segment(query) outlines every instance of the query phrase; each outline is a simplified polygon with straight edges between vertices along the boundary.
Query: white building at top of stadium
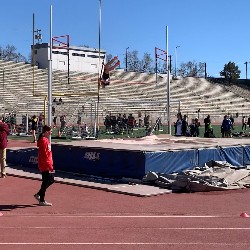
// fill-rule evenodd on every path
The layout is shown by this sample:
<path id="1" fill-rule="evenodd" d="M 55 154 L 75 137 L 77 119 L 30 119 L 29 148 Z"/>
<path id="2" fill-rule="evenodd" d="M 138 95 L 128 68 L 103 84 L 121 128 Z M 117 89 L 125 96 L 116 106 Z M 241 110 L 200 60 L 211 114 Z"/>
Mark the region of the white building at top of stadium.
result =
<path id="1" fill-rule="evenodd" d="M 69 71 L 83 72 L 87 72 L 98 73 L 99 65 L 99 50 L 94 48 L 85 47 L 69 46 L 69 48 L 54 48 L 52 51 L 52 70 L 56 70 Z M 34 61 L 38 68 L 43 69 L 49 68 L 49 54 L 50 52 L 48 43 L 44 43 L 40 44 L 35 44 L 34 47 Z M 106 52 L 105 50 L 100 50 L 101 64 L 105 60 Z M 33 47 L 32 44 L 31 48 Z"/>

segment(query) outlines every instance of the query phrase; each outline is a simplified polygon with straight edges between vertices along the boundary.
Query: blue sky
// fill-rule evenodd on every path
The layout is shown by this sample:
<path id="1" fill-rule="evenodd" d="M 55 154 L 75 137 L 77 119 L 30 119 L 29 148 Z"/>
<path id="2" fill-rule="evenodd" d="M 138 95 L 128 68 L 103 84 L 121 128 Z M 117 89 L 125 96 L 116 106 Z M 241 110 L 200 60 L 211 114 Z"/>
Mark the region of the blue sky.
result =
<path id="1" fill-rule="evenodd" d="M 207 73 L 212 76 L 218 76 L 224 65 L 230 61 L 235 62 L 241 70 L 241 78 L 246 78 L 246 66 L 243 62 L 250 62 L 250 4 L 250 0 L 147 0 L 102 0 L 101 37 L 101 47 L 111 54 L 120 56 L 122 63 L 127 46 L 131 50 L 138 50 L 140 57 L 147 51 L 154 59 L 154 52 L 155 46 L 166 51 L 166 26 L 168 26 L 169 53 L 173 59 L 173 64 L 176 57 L 175 50 L 176 46 L 180 46 L 177 50 L 177 66 L 183 62 L 194 61 L 207 63 Z M 21 54 L 28 57 L 32 40 L 32 15 L 35 14 L 35 29 L 42 29 L 43 42 L 49 42 L 50 14 L 50 4 L 53 9 L 53 36 L 70 35 L 70 44 L 75 46 L 82 45 L 98 48 L 99 12 L 99 0 L 7 0 L 2 0 L 1 5 L 0 28 L 0 46 L 4 47 L 8 44 L 14 45 Z M 250 72 L 250 63 L 247 70 Z"/>

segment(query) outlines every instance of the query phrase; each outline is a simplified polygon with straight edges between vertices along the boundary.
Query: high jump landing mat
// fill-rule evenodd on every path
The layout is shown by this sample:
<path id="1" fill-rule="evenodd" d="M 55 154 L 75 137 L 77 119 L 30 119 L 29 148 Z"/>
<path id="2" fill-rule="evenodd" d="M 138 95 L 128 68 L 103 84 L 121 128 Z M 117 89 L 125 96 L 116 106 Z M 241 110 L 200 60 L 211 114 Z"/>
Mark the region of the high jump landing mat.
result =
<path id="1" fill-rule="evenodd" d="M 226 161 L 234 166 L 238 167 L 250 165 L 250 138 L 243 138 L 239 139 L 231 138 L 206 138 L 184 137 L 178 137 L 167 135 L 154 135 L 141 138 L 112 139 L 98 140 L 83 140 L 77 141 L 52 143 L 52 149 L 55 169 L 65 172 L 120 179 L 118 178 L 124 178 L 142 179 L 143 176 L 150 171 L 167 174 L 203 166 L 207 162 L 211 160 L 222 161 Z M 30 144 L 25 147 L 12 147 L 7 150 L 7 163 L 18 166 L 37 169 L 37 149 L 35 145 L 30 146 Z"/>

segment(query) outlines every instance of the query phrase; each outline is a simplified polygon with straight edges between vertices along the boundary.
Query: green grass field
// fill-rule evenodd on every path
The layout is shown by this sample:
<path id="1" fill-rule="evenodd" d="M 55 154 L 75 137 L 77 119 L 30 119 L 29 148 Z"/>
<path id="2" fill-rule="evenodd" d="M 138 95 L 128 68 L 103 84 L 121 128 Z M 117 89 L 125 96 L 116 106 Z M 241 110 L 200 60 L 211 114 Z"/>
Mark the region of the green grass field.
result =
<path id="1" fill-rule="evenodd" d="M 121 138 L 128 137 L 128 134 L 119 135 L 113 134 L 106 134 L 104 128 L 101 128 L 101 132 L 99 137 L 100 139 L 109 138 Z M 129 135 L 129 137 L 133 138 L 138 137 L 142 137 L 146 135 L 146 133 L 145 128 L 137 128 L 139 129 L 135 129 L 133 135 Z M 213 125 L 213 131 L 216 138 L 220 138 L 222 137 L 221 132 L 221 126 L 219 125 Z M 155 135 L 162 134 L 167 134 L 167 128 L 165 127 L 164 126 L 163 131 L 155 131 L 154 133 Z M 231 132 L 241 132 L 241 125 L 236 125 L 233 131 Z M 200 129 L 200 137 L 203 138 L 204 136 L 204 126 L 201 126 Z M 174 133 L 174 126 L 172 126 L 171 131 L 172 136 Z M 238 139 L 243 137 L 241 137 L 233 137 Z M 250 132 L 250 131 L 249 127 L 248 130 L 245 132 Z M 244 137 L 244 138 L 248 138 L 246 137 Z"/>
<path id="2" fill-rule="evenodd" d="M 130 137 L 131 138 L 140 138 L 146 136 L 146 133 L 145 128 L 138 128 L 134 129 L 133 135 L 125 133 L 123 134 L 110 134 L 105 132 L 105 127 L 100 127 L 100 132 L 98 138 L 99 139 L 126 138 Z M 67 136 L 66 139 L 56 139 L 58 131 L 58 129 L 54 127 L 52 135 L 52 139 L 53 137 L 52 141 L 56 142 L 65 141 L 70 141 L 72 140 L 70 136 Z M 220 125 L 213 125 L 213 131 L 216 138 L 221 138 L 221 130 Z M 31 136 L 27 137 L 17 136 L 9 136 L 10 139 L 24 139 L 29 141 L 33 140 Z M 154 131 L 154 133 L 152 133 L 156 135 L 161 134 L 167 134 L 167 128 L 163 126 L 163 131 Z M 241 125 L 236 125 L 233 131 L 231 132 L 241 132 Z M 204 136 L 204 126 L 200 126 L 200 137 L 203 138 Z M 233 137 L 233 138 L 238 139 L 245 138 L 249 138 L 250 140 L 250 137 Z M 172 126 L 171 131 L 172 136 L 174 133 L 174 127 Z M 248 127 L 246 133 L 250 133 L 250 129 Z"/>

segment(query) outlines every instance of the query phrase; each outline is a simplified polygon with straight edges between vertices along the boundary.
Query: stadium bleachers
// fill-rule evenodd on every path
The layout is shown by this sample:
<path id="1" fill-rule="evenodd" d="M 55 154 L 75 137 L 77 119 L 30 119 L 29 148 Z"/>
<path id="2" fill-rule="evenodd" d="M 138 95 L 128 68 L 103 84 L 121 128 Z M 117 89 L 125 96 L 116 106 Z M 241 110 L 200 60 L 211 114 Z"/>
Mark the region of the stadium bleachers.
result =
<path id="1" fill-rule="evenodd" d="M 235 114 L 250 116 L 250 99 L 249 90 L 236 85 L 224 86 L 222 84 L 210 82 L 205 79 L 188 77 L 183 79 L 171 80 L 170 86 L 171 94 L 171 115 L 174 121 L 180 104 L 181 112 L 191 117 L 204 117 L 209 114 L 216 117 L 221 120 L 225 114 Z M 109 112 L 113 114 L 122 113 L 134 113 L 135 115 L 140 111 L 144 114 L 149 114 L 155 118 L 164 111 L 167 100 L 167 78 L 163 75 L 158 75 L 157 84 L 155 74 L 151 74 L 134 72 L 126 72 L 118 70 L 111 73 L 111 84 L 105 88 L 100 88 L 99 93 L 99 101 L 98 111 L 102 118 Z M 46 109 L 45 104 L 48 91 L 48 71 L 37 68 L 25 63 L 16 63 L 9 61 L 0 60 L 0 91 L 1 95 L 0 106 L 2 113 L 6 113 L 15 112 L 20 115 L 24 115 L 28 112 L 30 115 L 43 113 Z M 64 114 L 71 118 L 71 122 L 75 123 L 78 115 L 83 113 L 84 119 L 93 119 L 93 113 L 95 109 L 95 104 L 98 100 L 97 96 L 98 92 L 98 74 L 94 73 L 69 72 L 69 79 L 67 72 L 55 70 L 52 75 L 52 92 L 53 98 L 63 98 L 63 104 L 59 105 L 54 105 L 56 110 L 55 115 L 59 117 Z"/>

